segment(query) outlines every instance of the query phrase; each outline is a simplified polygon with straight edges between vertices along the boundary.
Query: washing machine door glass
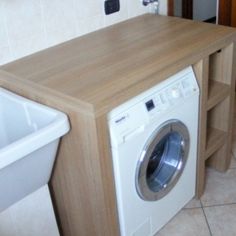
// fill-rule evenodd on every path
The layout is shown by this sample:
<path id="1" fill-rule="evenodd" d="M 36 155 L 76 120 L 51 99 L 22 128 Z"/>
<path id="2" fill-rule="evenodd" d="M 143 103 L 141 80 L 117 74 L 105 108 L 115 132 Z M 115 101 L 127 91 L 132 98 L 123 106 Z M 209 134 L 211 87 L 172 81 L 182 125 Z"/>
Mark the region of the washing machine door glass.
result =
<path id="1" fill-rule="evenodd" d="M 156 129 L 149 139 L 144 148 L 141 156 L 138 163 L 136 171 L 136 188 L 139 195 L 142 199 L 149 201 L 154 201 L 159 199 L 163 197 L 174 187 L 182 173 L 186 163 L 188 155 L 189 149 L 189 133 L 186 126 L 181 122 L 177 120 L 171 120 Z"/>

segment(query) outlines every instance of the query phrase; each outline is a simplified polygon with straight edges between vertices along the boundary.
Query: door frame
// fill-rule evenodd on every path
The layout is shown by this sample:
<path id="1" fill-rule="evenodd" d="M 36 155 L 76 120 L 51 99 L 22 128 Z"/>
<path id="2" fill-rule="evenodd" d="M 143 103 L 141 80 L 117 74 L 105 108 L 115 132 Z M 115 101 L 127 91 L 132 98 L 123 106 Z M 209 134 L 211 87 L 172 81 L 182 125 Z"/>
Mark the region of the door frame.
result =
<path id="1" fill-rule="evenodd" d="M 231 26 L 236 27 L 236 0 L 231 0 Z"/>
<path id="2" fill-rule="evenodd" d="M 188 19 L 193 19 L 193 0 L 182 0 L 182 17 Z"/>
<path id="3" fill-rule="evenodd" d="M 193 0 L 182 0 L 182 16 L 183 18 L 192 19 L 193 17 Z M 174 4 L 175 0 L 168 0 L 168 16 L 174 16 Z"/>
<path id="4" fill-rule="evenodd" d="M 230 26 L 231 24 L 231 10 L 232 0 L 217 0 L 219 1 L 218 14 L 218 23 L 222 25 L 225 25 Z"/>
<path id="5" fill-rule="evenodd" d="M 236 9 L 236 0 L 217 0 L 219 1 L 218 14 L 218 23 L 222 25 L 235 26 L 236 28 L 236 13 L 235 15 Z M 183 12 L 183 17 L 191 19 L 193 3 L 193 0 L 183 0 L 182 5 L 182 9 L 186 12 Z M 168 0 L 168 15 L 170 16 L 174 16 L 174 1 L 176 0 Z"/>

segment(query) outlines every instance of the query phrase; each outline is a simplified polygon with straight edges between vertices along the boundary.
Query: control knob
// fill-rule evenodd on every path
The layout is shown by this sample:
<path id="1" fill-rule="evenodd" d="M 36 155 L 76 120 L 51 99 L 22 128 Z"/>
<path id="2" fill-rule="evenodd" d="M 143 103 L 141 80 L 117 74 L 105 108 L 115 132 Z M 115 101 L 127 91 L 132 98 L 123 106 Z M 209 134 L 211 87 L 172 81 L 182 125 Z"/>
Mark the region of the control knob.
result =
<path id="1" fill-rule="evenodd" d="M 181 96 L 179 88 L 175 87 L 171 89 L 171 96 L 174 98 L 179 98 Z"/>

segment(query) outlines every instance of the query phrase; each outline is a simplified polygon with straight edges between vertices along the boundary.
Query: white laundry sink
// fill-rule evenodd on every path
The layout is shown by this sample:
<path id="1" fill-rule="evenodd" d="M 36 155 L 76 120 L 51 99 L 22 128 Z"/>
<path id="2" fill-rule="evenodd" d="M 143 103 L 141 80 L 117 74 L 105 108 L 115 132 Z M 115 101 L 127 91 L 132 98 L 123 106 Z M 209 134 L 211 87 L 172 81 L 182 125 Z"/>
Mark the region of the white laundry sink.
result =
<path id="1" fill-rule="evenodd" d="M 66 115 L 63 113 L 56 110 L 24 98 L 8 91 L 0 87 L 0 212 L 4 210 L 11 205 L 20 200 L 27 195 L 31 193 L 48 183 L 51 175 L 53 165 L 55 158 L 60 137 L 67 133 L 69 130 L 69 123 Z"/>

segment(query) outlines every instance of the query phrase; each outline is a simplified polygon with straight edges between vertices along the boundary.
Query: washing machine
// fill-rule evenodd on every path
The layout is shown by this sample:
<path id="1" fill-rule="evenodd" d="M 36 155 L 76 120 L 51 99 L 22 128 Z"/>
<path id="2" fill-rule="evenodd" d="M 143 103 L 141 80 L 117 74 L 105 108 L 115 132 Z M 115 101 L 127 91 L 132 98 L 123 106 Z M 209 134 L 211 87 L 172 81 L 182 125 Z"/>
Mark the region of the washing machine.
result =
<path id="1" fill-rule="evenodd" d="M 188 67 L 178 73 L 128 101 L 111 111 L 108 115 L 108 121 L 113 164 L 120 230 L 121 236 L 152 236 L 162 227 L 190 200 L 194 197 L 196 184 L 196 172 L 198 125 L 199 93 L 199 88 L 192 68 Z"/>

